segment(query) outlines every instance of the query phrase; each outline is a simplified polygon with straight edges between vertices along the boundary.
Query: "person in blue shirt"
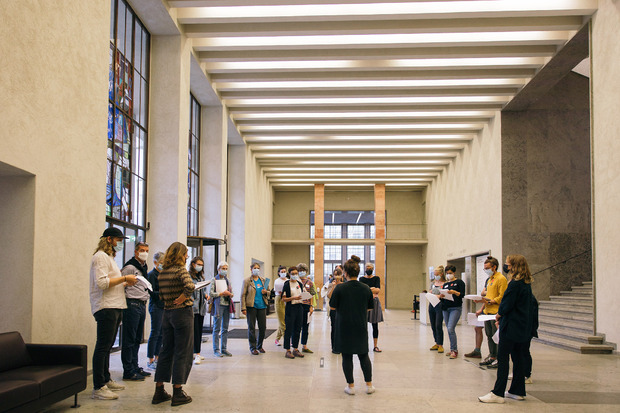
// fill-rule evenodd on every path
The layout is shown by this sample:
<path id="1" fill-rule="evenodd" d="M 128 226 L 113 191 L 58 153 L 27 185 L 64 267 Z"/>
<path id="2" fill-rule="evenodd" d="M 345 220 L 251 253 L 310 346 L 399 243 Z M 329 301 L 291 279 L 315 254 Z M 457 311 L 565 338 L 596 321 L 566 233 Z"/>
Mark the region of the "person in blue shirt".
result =
<path id="1" fill-rule="evenodd" d="M 260 264 L 254 262 L 250 267 L 252 275 L 244 280 L 241 299 L 242 312 L 247 318 L 249 347 L 251 354 L 258 355 L 266 352 L 263 348 L 263 342 L 265 337 L 266 325 L 266 316 L 270 291 L 265 279 L 260 274 Z M 255 329 L 258 322 L 258 336 L 257 338 Z"/>

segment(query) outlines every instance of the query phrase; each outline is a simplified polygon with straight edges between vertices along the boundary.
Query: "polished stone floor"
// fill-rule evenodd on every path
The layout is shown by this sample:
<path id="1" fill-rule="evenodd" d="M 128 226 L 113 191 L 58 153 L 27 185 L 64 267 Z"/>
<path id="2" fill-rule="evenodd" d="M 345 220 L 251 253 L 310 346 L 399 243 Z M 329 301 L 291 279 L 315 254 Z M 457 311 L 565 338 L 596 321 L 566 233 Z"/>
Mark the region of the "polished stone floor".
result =
<path id="1" fill-rule="evenodd" d="M 460 355 L 455 361 L 427 349 L 433 344 L 431 329 L 412 319 L 411 312 L 388 310 L 385 314 L 385 322 L 380 325 L 380 346 L 384 352 L 371 354 L 373 365 L 373 382 L 377 390 L 373 395 L 365 395 L 363 379 L 358 361 L 354 358 L 356 384 L 360 383 L 357 396 L 344 394 L 345 381 L 341 368 L 341 358 L 330 351 L 329 322 L 324 313 L 317 313 L 311 327 L 309 347 L 316 352 L 302 359 L 286 360 L 282 348 L 274 345 L 274 334 L 265 341 L 266 355 L 254 356 L 248 352 L 247 339 L 230 339 L 228 348 L 235 355 L 231 358 L 212 358 L 210 337 L 208 342 L 203 344 L 203 354 L 206 358 L 201 365 L 194 365 L 185 389 L 193 398 L 192 404 L 172 408 L 169 403 L 151 405 L 150 401 L 154 388 L 153 379 L 142 382 L 129 382 L 117 401 L 91 400 L 92 382 L 89 376 L 89 388 L 80 395 L 80 412 L 152 411 L 215 412 L 432 412 L 515 411 L 550 412 L 620 412 L 620 358 L 614 355 L 582 355 L 532 342 L 533 368 L 533 384 L 529 385 L 527 401 L 507 400 L 505 405 L 484 405 L 476 397 L 487 393 L 493 386 L 497 372 L 480 368 Z M 473 328 L 460 325 L 457 330 L 461 355 L 473 348 Z M 112 377 L 120 381 L 122 371 L 119 352 L 111 356 Z M 77 412 L 70 408 L 72 398 L 51 406 L 46 412 Z M 245 320 L 231 320 L 231 328 L 245 328 Z M 277 320 L 270 315 L 267 328 L 276 328 Z M 145 360 L 146 344 L 141 347 L 141 358 Z"/>

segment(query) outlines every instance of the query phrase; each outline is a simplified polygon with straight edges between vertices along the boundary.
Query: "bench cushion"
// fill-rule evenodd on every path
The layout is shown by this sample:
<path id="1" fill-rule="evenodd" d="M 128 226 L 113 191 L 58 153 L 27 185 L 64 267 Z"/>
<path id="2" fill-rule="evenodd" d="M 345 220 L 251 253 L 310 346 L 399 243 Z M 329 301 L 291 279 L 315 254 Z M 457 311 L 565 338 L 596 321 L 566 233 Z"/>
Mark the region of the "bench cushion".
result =
<path id="1" fill-rule="evenodd" d="M 40 397 L 42 397 L 76 383 L 80 383 L 83 379 L 84 371 L 83 367 L 72 365 L 59 365 L 55 366 L 31 366 L 23 367 L 9 371 L 3 372 L 0 376 L 0 380 L 29 380 L 37 383 L 40 387 Z"/>
<path id="2" fill-rule="evenodd" d="M 0 376 L 0 408 L 2 411 L 9 410 L 18 406 L 37 400 L 40 396 L 40 386 L 37 382 L 29 380 L 5 380 L 1 374 Z"/>
<path id="3" fill-rule="evenodd" d="M 1 351 L 0 364 L 0 372 L 2 372 L 31 364 L 31 360 L 25 344 L 21 336 L 18 332 L 9 332 L 0 334 L 0 347 Z"/>

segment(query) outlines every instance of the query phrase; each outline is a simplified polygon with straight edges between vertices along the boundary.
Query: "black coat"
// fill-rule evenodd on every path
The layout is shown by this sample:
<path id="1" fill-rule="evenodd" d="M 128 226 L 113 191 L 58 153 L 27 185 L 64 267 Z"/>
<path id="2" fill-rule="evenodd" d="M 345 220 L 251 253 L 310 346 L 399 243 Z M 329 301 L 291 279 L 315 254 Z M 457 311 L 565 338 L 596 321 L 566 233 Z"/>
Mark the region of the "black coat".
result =
<path id="1" fill-rule="evenodd" d="M 512 280 L 509 283 L 499 307 L 498 314 L 501 316 L 499 330 L 500 340 L 505 339 L 515 342 L 522 343 L 530 341 L 532 337 L 532 332 L 535 331 L 534 322 L 534 315 L 533 296 L 530 284 L 526 284 L 523 280 Z"/>
<path id="2" fill-rule="evenodd" d="M 369 352 L 368 341 L 368 310 L 374 308 L 374 301 L 372 292 L 368 286 L 358 281 L 351 280 L 336 286 L 329 302 L 329 306 L 336 309 L 336 315 L 334 345 L 335 350 L 344 354 L 365 354 Z"/>

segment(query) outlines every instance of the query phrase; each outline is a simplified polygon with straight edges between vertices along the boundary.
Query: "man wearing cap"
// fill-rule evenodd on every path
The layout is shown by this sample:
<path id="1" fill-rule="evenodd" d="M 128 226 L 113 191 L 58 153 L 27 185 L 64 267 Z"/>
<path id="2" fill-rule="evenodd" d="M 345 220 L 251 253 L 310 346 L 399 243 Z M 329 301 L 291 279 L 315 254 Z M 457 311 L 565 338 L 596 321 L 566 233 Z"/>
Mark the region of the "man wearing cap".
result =
<path id="1" fill-rule="evenodd" d="M 125 293 L 127 306 L 123 311 L 121 359 L 124 371 L 123 380 L 143 381 L 146 376 L 152 375 L 139 366 L 138 361 L 138 353 L 143 337 L 146 312 L 146 306 L 149 296 L 149 291 L 145 282 L 148 276 L 147 262 L 149 250 L 148 244 L 144 242 L 137 242 L 134 251 L 134 256 L 125 263 L 121 271 L 122 275 L 133 275 L 139 277 L 139 282 L 134 285 L 129 285 L 125 286 Z"/>
<path id="2" fill-rule="evenodd" d="M 126 306 L 124 290 L 124 285 L 134 285 L 138 282 L 136 276 L 132 274 L 123 276 L 114 259 L 116 252 L 122 251 L 125 236 L 118 228 L 110 227 L 104 231 L 91 261 L 90 276 L 90 292 L 91 310 L 97 323 L 97 337 L 92 359 L 94 388 L 92 395 L 93 399 L 109 400 L 119 398 L 114 392 L 123 390 L 124 386 L 117 383 L 110 378 L 109 365 L 110 352 L 115 340 L 122 317 L 122 311 Z"/>

